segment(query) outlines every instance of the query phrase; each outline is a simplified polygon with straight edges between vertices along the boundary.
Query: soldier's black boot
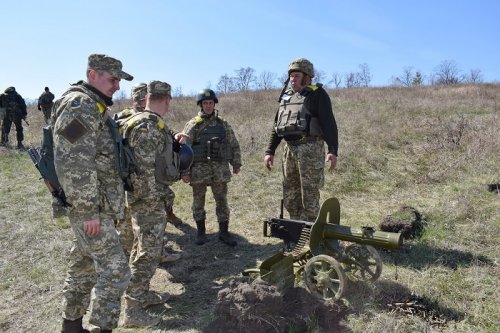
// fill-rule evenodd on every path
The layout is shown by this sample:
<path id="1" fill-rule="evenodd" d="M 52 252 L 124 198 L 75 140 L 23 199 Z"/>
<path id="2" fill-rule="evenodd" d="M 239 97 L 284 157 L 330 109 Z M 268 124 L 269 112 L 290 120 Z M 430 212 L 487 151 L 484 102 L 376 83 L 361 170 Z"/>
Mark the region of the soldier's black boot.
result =
<path id="1" fill-rule="evenodd" d="M 83 329 L 82 322 L 82 318 L 78 318 L 80 319 L 73 320 L 63 319 L 62 329 L 61 333 L 89 333 L 89 331 L 85 329 Z"/>
<path id="2" fill-rule="evenodd" d="M 228 221 L 224 221 L 219 223 L 219 240 L 223 242 L 228 245 L 233 247 L 237 245 L 237 243 L 234 239 L 232 235 L 228 232 Z"/>
<path id="3" fill-rule="evenodd" d="M 20 149 L 25 149 L 25 147 L 22 142 L 23 141 L 18 141 L 17 148 L 18 149 L 22 150 Z"/>
<path id="4" fill-rule="evenodd" d="M 199 220 L 201 221 L 196 221 L 197 229 L 197 237 L 195 243 L 198 245 L 202 245 L 208 241 L 206 235 L 205 220 Z"/>

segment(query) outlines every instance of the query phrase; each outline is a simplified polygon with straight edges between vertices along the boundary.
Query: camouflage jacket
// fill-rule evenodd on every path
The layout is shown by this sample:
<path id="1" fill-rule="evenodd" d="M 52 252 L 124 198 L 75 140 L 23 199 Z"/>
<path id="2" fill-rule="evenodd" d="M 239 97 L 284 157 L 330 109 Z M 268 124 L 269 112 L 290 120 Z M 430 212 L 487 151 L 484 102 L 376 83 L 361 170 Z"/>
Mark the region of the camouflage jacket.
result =
<path id="1" fill-rule="evenodd" d="M 191 144 L 197 141 L 200 135 L 200 130 L 212 126 L 217 126 L 221 124 L 224 127 L 226 139 L 231 151 L 232 158 L 228 160 L 211 160 L 194 162 L 190 171 L 191 184 L 208 184 L 218 182 L 229 182 L 231 178 L 231 172 L 229 168 L 229 163 L 235 169 L 239 169 L 242 165 L 241 155 L 239 143 L 230 125 L 223 119 L 215 114 L 208 116 L 200 111 L 197 116 L 190 120 L 185 126 L 183 132 L 191 138 L 189 140 Z"/>
<path id="2" fill-rule="evenodd" d="M 132 184 L 134 188 L 134 192 L 127 192 L 127 204 L 129 205 L 141 199 L 146 202 L 150 203 L 164 201 L 168 192 L 168 185 L 159 183 L 156 178 L 156 165 L 161 163 L 156 159 L 164 157 L 161 154 L 164 150 L 167 144 L 172 144 L 172 133 L 166 124 L 162 121 L 160 116 L 153 112 L 148 110 L 141 111 L 150 114 L 150 117 L 141 118 L 141 122 L 132 128 L 127 136 L 130 145 L 133 150 L 139 174 L 132 175 Z"/>
<path id="3" fill-rule="evenodd" d="M 70 87 L 54 105 L 54 112 L 50 125 L 53 131 L 54 149 L 54 162 L 58 178 L 66 193 L 68 201 L 73 205 L 69 213 L 77 217 L 83 222 L 101 217 L 122 218 L 124 208 L 124 195 L 123 182 L 119 175 L 115 162 L 115 150 L 113 137 L 109 128 L 105 123 L 109 115 L 109 110 L 106 106 L 105 98 L 98 93 L 89 85 L 81 81 Z"/>
<path id="4" fill-rule="evenodd" d="M 12 117 L 15 115 L 24 118 L 27 116 L 27 109 L 24 98 L 15 91 L 8 91 L 10 92 L 0 94 L 0 107 L 6 108 L 6 114 Z"/>

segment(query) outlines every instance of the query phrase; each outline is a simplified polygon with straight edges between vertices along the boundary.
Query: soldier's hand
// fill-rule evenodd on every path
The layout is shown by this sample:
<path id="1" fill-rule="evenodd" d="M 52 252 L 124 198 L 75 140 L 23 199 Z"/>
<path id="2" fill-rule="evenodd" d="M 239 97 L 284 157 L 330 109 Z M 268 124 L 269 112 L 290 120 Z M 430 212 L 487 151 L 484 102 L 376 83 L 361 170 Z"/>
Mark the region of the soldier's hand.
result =
<path id="1" fill-rule="evenodd" d="M 271 170 L 271 168 L 273 164 L 274 155 L 265 155 L 264 161 L 265 167 L 269 170 Z"/>
<path id="2" fill-rule="evenodd" d="M 333 171 L 336 167 L 337 161 L 337 156 L 331 153 L 328 153 L 326 158 L 326 162 L 330 162 L 330 164 L 329 171 Z"/>
<path id="3" fill-rule="evenodd" d="M 174 136 L 175 140 L 179 142 L 181 144 L 186 144 L 189 139 L 189 136 L 181 132 L 174 134 Z"/>
<path id="4" fill-rule="evenodd" d="M 85 233 L 86 234 L 93 237 L 99 235 L 100 231 L 100 220 L 98 219 L 93 219 L 95 220 L 85 221 L 84 224 L 83 228 Z"/>
<path id="5" fill-rule="evenodd" d="M 233 174 L 239 174 L 240 170 L 240 168 L 233 168 Z"/>

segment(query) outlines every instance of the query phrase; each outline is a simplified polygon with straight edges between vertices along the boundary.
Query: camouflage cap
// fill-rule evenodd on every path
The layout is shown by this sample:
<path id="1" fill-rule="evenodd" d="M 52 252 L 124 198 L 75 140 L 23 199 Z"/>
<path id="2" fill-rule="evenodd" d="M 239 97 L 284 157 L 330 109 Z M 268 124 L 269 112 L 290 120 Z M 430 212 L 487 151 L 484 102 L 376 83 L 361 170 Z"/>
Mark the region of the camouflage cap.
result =
<path id="1" fill-rule="evenodd" d="M 133 80 L 133 76 L 123 71 L 122 70 L 122 63 L 118 60 L 107 55 L 101 54 L 90 54 L 88 58 L 88 69 L 101 70 L 105 70 L 109 72 L 113 75 L 121 79 L 124 79 L 129 81 Z"/>
<path id="2" fill-rule="evenodd" d="M 147 87 L 147 91 L 149 94 L 162 95 L 166 95 L 170 96 L 171 94 L 171 85 L 165 82 L 154 80 L 155 81 L 150 81 Z"/>
<path id="3" fill-rule="evenodd" d="M 147 93 L 147 84 L 145 83 L 137 83 L 132 87 L 131 94 L 134 100 L 139 101 L 144 100 Z"/>
<path id="4" fill-rule="evenodd" d="M 312 79 L 314 76 L 314 71 L 313 64 L 308 60 L 304 58 L 299 58 L 294 60 L 289 64 L 288 69 L 288 74 L 289 74 L 294 71 L 298 71 L 302 72 L 307 75 L 309 75 Z"/>

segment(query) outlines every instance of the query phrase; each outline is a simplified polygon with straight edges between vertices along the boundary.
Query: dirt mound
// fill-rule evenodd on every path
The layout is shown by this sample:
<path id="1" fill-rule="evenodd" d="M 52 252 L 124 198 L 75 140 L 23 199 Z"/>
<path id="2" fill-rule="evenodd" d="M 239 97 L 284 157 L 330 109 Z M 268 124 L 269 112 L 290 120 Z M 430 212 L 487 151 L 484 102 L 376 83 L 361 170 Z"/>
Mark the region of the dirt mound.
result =
<path id="1" fill-rule="evenodd" d="M 293 288 L 284 295 L 280 294 L 275 287 L 260 279 L 256 279 L 250 283 L 233 280 L 229 281 L 227 287 L 219 291 L 217 303 L 214 312 L 216 319 L 203 331 L 207 333 L 223 332 L 228 333 L 256 333 L 279 332 L 305 332 L 315 327 L 316 332 L 352 332 L 345 324 L 346 309 L 335 303 L 328 303 L 316 298 L 303 288 Z"/>
<path id="2" fill-rule="evenodd" d="M 407 206 L 402 206 L 396 213 L 386 216 L 380 224 L 380 230 L 388 232 L 401 232 L 404 239 L 416 238 L 423 228 L 423 222 L 421 213 L 416 210 L 415 208 Z"/>

